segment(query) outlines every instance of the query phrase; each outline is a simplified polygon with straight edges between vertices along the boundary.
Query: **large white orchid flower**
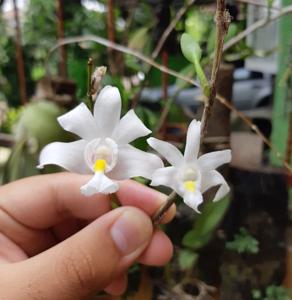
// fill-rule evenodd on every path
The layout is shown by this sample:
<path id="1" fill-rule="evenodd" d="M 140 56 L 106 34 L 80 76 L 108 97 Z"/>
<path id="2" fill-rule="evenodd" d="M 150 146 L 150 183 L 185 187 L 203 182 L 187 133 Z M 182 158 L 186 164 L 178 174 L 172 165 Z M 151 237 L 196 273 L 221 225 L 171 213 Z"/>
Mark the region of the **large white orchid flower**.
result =
<path id="1" fill-rule="evenodd" d="M 89 196 L 98 193 L 115 193 L 118 189 L 118 183 L 112 180 L 123 180 L 138 176 L 142 176 L 151 179 L 153 174 L 156 169 L 163 167 L 163 164 L 160 158 L 153 154 L 144 152 L 133 147 L 129 143 L 138 138 L 147 135 L 151 133 L 137 116 L 132 109 L 120 120 L 121 108 L 121 98 L 118 89 L 107 85 L 100 93 L 95 103 L 93 116 L 84 103 L 58 118 L 58 121 L 63 128 L 81 137 L 78 141 L 67 143 L 55 142 L 47 145 L 42 151 L 40 155 L 40 163 L 38 167 L 41 168 L 45 165 L 52 164 L 58 165 L 72 172 L 87 174 L 93 173 L 94 175 L 91 180 L 81 187 L 81 191 L 84 195 Z"/>
<path id="2" fill-rule="evenodd" d="M 201 156 L 198 158 L 200 143 L 200 136 L 201 124 L 199 121 L 193 120 L 188 129 L 184 156 L 176 147 L 169 143 L 154 138 L 150 138 L 147 140 L 148 144 L 164 157 L 172 166 L 161 168 L 155 171 L 151 184 L 151 185 L 156 186 L 161 185 L 168 186 L 181 196 L 186 204 L 198 212 L 198 207 L 203 201 L 202 193 L 203 193 L 213 186 L 221 185 L 220 186 L 215 196 L 214 201 L 218 200 L 225 196 L 229 191 L 229 187 L 222 175 L 218 171 L 214 170 L 221 165 L 231 161 L 231 151 L 227 150 L 211 152 Z"/>

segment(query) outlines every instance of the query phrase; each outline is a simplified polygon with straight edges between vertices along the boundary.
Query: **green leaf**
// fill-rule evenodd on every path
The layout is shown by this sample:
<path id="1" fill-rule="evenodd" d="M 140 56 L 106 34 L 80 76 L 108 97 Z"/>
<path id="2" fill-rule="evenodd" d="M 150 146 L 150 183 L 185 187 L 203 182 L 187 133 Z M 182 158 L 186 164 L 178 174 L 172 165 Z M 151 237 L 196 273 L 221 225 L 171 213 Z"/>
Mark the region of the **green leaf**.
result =
<path id="1" fill-rule="evenodd" d="M 203 92 L 206 97 L 209 97 L 210 93 L 210 86 L 202 67 L 200 63 L 202 53 L 201 49 L 199 45 L 191 35 L 187 33 L 183 33 L 181 39 L 181 47 L 183 54 L 187 60 L 188 60 L 195 65 L 194 66 L 196 73 L 201 85 Z"/>
<path id="2" fill-rule="evenodd" d="M 226 197 L 216 202 L 208 201 L 202 210 L 202 214 L 198 217 L 195 228 L 203 234 L 207 234 L 214 230 L 222 219 L 229 206 L 230 202 L 230 201 L 229 197 Z"/>
<path id="3" fill-rule="evenodd" d="M 129 48 L 137 50 L 142 50 L 149 39 L 148 38 L 148 34 L 149 28 L 147 27 L 143 27 L 138 29 L 131 35 L 128 45 Z"/>
<path id="4" fill-rule="evenodd" d="M 185 236 L 184 235 L 183 240 L 182 242 L 185 247 L 188 247 L 194 250 L 197 250 L 203 247 L 209 242 L 212 237 L 212 234 L 209 234 L 203 235 L 199 232 L 196 230 L 192 230 L 188 232 L 187 232 Z"/>
<path id="5" fill-rule="evenodd" d="M 198 217 L 194 226 L 194 228 L 185 235 L 182 242 L 184 246 L 189 247 L 193 249 L 198 249 L 206 245 L 212 237 L 214 231 L 222 219 L 229 206 L 230 200 L 227 196 L 221 200 L 217 202 L 207 202 L 203 208 L 201 213 Z"/>
<path id="6" fill-rule="evenodd" d="M 181 270 L 186 270 L 192 268 L 196 262 L 199 256 L 197 253 L 187 250 L 181 250 L 179 253 L 178 259 L 179 265 Z"/>
<path id="7" fill-rule="evenodd" d="M 199 45 L 194 39 L 192 36 L 186 33 L 183 33 L 180 41 L 182 52 L 186 59 L 190 61 L 191 63 L 195 64 L 195 63 L 200 61 L 202 54 L 202 53 L 201 49 Z"/>

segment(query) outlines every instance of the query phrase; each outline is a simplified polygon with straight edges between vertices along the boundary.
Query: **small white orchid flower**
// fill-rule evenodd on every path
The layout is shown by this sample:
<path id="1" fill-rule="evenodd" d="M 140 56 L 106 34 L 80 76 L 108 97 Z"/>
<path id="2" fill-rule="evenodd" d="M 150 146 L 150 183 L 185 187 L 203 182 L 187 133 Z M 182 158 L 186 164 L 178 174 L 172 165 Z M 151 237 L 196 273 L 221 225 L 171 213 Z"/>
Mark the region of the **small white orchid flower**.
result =
<path id="1" fill-rule="evenodd" d="M 172 166 L 161 168 L 155 171 L 151 184 L 153 186 L 163 185 L 169 187 L 182 197 L 185 203 L 199 213 L 198 207 L 203 201 L 202 193 L 203 193 L 213 186 L 220 185 L 220 186 L 215 196 L 214 201 L 218 200 L 225 196 L 229 191 L 229 187 L 222 175 L 218 171 L 214 170 L 221 165 L 231 161 L 231 151 L 227 150 L 211 152 L 201 156 L 198 158 L 200 143 L 200 136 L 201 124 L 199 121 L 193 120 L 188 129 L 184 157 L 181 152 L 172 144 L 154 138 L 150 138 L 147 140 L 148 144 L 164 157 Z"/>
<path id="2" fill-rule="evenodd" d="M 154 172 L 157 168 L 164 167 L 160 158 L 153 154 L 147 153 L 133 147 L 129 143 L 138 138 L 147 135 L 151 132 L 142 122 L 132 109 L 120 120 L 121 108 L 121 98 L 118 89 L 110 86 L 105 86 L 101 91 L 95 103 L 93 116 L 84 103 L 58 118 L 58 121 L 63 128 L 81 137 L 81 140 L 69 143 L 65 143 L 55 142 L 47 145 L 42 151 L 40 155 L 40 165 L 37 167 L 41 168 L 45 165 L 52 164 L 58 165 L 72 172 L 87 174 L 94 173 L 93 178 L 81 188 L 81 192 L 87 196 L 97 193 L 115 193 L 118 189 L 118 183 L 112 180 L 123 180 L 138 176 L 142 176 L 151 179 Z"/>

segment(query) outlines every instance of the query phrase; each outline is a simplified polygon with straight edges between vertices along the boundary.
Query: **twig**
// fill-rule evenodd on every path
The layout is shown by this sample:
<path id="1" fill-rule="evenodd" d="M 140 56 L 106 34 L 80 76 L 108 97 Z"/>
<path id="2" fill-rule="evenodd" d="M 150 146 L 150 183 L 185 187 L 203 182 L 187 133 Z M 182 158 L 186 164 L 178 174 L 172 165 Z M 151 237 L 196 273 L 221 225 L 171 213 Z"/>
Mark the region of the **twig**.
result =
<path id="1" fill-rule="evenodd" d="M 179 10 L 175 16 L 162 35 L 157 45 L 151 55 L 152 59 L 156 59 L 163 46 L 171 32 L 172 32 L 177 24 L 181 19 L 190 7 L 191 6 L 195 3 L 196 0 L 188 0 L 186 4 L 182 7 Z"/>
<path id="2" fill-rule="evenodd" d="M 160 117 L 154 130 L 153 129 L 153 134 L 154 136 L 160 131 L 164 124 L 167 118 L 170 108 L 176 97 L 179 91 L 179 89 L 172 97 L 168 98 L 162 111 L 160 115 Z"/>
<path id="3" fill-rule="evenodd" d="M 252 121 L 241 112 L 235 109 L 225 98 L 220 95 L 217 94 L 216 98 L 223 104 L 227 107 L 232 111 L 236 113 L 236 115 L 244 121 L 262 140 L 271 150 L 275 155 L 283 164 L 288 171 L 292 174 L 292 168 L 289 164 L 284 158 L 283 156 L 271 142 L 265 136 L 259 129 L 256 125 L 252 123 Z"/>
<path id="4" fill-rule="evenodd" d="M 92 92 L 91 94 L 92 86 L 92 76 L 93 64 L 93 60 L 91 57 L 88 59 L 87 66 L 87 96 L 88 96 L 90 101 L 92 101 L 91 96 L 92 98 Z"/>
<path id="5" fill-rule="evenodd" d="M 148 57 L 137 51 L 116 43 L 111 42 L 108 40 L 98 36 L 90 35 L 86 35 L 84 36 L 80 36 L 68 38 L 59 41 L 55 46 L 50 49 L 45 63 L 46 69 L 47 74 L 49 74 L 48 61 L 52 53 L 61 46 L 64 45 L 79 43 L 86 42 L 94 42 L 116 50 L 126 54 L 131 55 L 148 64 L 156 68 L 161 71 L 180 79 L 193 85 L 199 87 L 198 82 L 186 76 L 181 75 L 180 73 L 166 67 L 156 62 L 152 59 Z"/>
<path id="6" fill-rule="evenodd" d="M 256 6 L 264 7 L 265 8 L 269 8 L 268 3 L 267 5 L 267 1 L 263 0 L 237 0 L 235 1 L 241 3 L 250 4 Z M 281 9 L 279 7 L 273 6 L 269 9 L 274 10 L 280 11 L 279 10 Z"/>
<path id="7" fill-rule="evenodd" d="M 90 109 L 92 109 L 92 77 L 93 63 L 93 59 L 91 58 L 89 58 L 87 64 L 87 89 L 88 107 Z"/>
<path id="8" fill-rule="evenodd" d="M 292 5 L 289 5 L 284 8 L 277 13 L 276 13 L 272 15 L 268 18 L 268 17 L 261 19 L 254 23 L 234 37 L 224 44 L 223 51 L 223 52 L 229 49 L 253 32 L 259 29 L 285 15 L 292 13 Z"/>
<path id="9" fill-rule="evenodd" d="M 165 73 L 162 73 L 162 87 L 164 104 L 167 105 L 168 99 L 168 89 L 169 79 L 169 75 Z M 169 55 L 166 49 L 165 48 L 162 52 L 161 57 L 162 55 L 162 62 L 165 67 L 168 67 L 168 63 Z M 161 128 L 162 134 L 162 136 L 165 136 L 166 132 L 166 127 L 167 115 L 165 115 L 163 121 Z"/>
<path id="10" fill-rule="evenodd" d="M 229 25 L 231 20 L 230 17 L 229 12 L 225 10 L 225 0 L 217 0 L 217 6 L 215 18 L 216 24 L 216 36 L 215 55 L 212 68 L 210 87 L 210 94 L 208 98 L 205 102 L 203 113 L 201 121 L 201 144 L 205 135 L 208 123 L 208 119 L 210 118 L 213 105 L 216 98 L 216 86 L 218 77 L 218 73 L 220 66 L 223 52 L 224 38 L 228 30 Z"/>
<path id="11" fill-rule="evenodd" d="M 172 191 L 172 192 L 168 197 L 166 201 L 153 216 L 152 219 L 153 224 L 154 226 L 158 226 L 163 217 L 170 207 L 174 204 L 175 200 L 175 199 L 177 195 L 175 191 Z"/>
<path id="12" fill-rule="evenodd" d="M 115 50 L 120 51 L 126 54 L 132 55 L 144 62 L 150 64 L 154 67 L 161 71 L 180 79 L 193 85 L 194 86 L 199 87 L 199 84 L 191 78 L 184 76 L 177 72 L 171 69 L 164 67 L 158 63 L 155 62 L 150 58 L 136 51 L 121 45 L 116 44 L 112 43 L 107 40 L 97 36 L 83 36 L 79 37 L 67 38 L 63 40 L 58 42 L 54 47 L 50 49 L 45 63 L 46 69 L 47 74 L 49 74 L 48 61 L 52 52 L 62 45 L 68 44 L 72 44 L 82 42 L 86 42 L 90 41 L 98 43 L 107 47 L 113 47 Z M 223 97 L 217 93 L 216 97 L 220 102 L 232 111 L 244 121 L 248 127 L 250 127 L 253 131 L 256 126 L 230 103 Z M 292 169 L 274 145 L 271 144 L 265 137 L 259 129 L 257 129 L 256 133 L 269 148 L 273 150 L 277 157 L 283 164 L 286 169 L 292 174 Z"/>

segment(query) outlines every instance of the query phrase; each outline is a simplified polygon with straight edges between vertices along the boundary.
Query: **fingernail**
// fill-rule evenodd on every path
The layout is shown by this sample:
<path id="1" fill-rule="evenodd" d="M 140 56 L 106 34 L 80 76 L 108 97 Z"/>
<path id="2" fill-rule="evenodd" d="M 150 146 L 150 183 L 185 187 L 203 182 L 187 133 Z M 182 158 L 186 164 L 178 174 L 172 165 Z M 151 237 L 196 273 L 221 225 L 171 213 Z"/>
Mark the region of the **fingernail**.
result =
<path id="1" fill-rule="evenodd" d="M 137 209 L 129 209 L 122 214 L 113 225 L 110 232 L 113 240 L 120 251 L 123 255 L 127 255 L 135 251 L 141 247 L 145 247 L 146 243 L 151 239 L 152 233 L 153 228 L 150 219 L 141 211 Z"/>

